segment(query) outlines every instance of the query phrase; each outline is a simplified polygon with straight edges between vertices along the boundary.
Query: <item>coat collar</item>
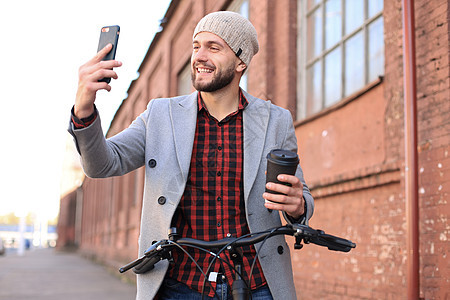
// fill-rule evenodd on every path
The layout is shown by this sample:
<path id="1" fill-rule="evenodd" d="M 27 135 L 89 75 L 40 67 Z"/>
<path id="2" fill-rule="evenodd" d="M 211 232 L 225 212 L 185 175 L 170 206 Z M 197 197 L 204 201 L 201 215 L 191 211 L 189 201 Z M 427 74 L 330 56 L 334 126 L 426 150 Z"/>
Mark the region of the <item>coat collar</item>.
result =
<path id="1" fill-rule="evenodd" d="M 174 141 L 177 159 L 184 179 L 187 180 L 189 172 L 190 163 L 195 134 L 197 115 L 197 91 L 187 96 L 172 98 L 170 100 L 170 112 L 169 112 L 172 124 Z"/>

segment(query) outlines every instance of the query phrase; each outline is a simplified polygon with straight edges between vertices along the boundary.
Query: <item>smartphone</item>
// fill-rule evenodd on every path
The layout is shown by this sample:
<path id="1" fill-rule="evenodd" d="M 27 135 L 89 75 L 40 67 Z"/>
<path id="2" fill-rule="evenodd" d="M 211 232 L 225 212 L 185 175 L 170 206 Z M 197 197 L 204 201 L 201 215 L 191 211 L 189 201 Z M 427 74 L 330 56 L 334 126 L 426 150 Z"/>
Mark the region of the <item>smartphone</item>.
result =
<path id="1" fill-rule="evenodd" d="M 120 32 L 120 28 L 117 24 L 112 26 L 108 26 L 102 27 L 101 31 L 100 36 L 97 52 L 104 48 L 107 44 L 111 43 L 112 44 L 112 48 L 110 52 L 102 59 L 105 60 L 114 60 L 115 58 L 117 47 Z M 99 80 L 99 82 L 103 82 L 110 83 L 111 79 L 112 78 L 103 78 Z"/>

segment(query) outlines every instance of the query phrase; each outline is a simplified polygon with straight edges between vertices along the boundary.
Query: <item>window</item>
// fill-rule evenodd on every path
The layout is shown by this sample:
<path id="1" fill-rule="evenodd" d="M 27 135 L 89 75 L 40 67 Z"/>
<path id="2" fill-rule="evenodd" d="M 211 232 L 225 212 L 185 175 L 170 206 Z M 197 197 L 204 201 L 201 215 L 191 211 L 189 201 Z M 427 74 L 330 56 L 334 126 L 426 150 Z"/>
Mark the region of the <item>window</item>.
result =
<path id="1" fill-rule="evenodd" d="M 191 78 L 191 69 L 190 60 L 181 70 L 178 74 L 177 78 L 178 84 L 178 89 L 177 87 L 178 95 L 186 95 L 191 94 L 193 90 Z"/>
<path id="2" fill-rule="evenodd" d="M 299 37 L 298 41 L 299 57 L 299 65 L 298 114 L 297 118 L 301 119 L 314 114 L 330 106 L 361 89 L 369 83 L 375 80 L 384 73 L 383 6 L 383 0 L 299 0 Z"/>

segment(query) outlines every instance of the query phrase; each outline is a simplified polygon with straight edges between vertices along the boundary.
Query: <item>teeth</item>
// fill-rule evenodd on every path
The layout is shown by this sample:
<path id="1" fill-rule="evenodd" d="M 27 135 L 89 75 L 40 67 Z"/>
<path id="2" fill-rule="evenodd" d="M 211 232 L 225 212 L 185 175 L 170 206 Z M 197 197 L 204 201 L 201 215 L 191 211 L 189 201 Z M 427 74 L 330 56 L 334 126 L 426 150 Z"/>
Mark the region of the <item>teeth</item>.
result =
<path id="1" fill-rule="evenodd" d="M 197 68 L 197 71 L 200 73 L 211 73 L 214 72 L 210 69 L 201 68 Z"/>

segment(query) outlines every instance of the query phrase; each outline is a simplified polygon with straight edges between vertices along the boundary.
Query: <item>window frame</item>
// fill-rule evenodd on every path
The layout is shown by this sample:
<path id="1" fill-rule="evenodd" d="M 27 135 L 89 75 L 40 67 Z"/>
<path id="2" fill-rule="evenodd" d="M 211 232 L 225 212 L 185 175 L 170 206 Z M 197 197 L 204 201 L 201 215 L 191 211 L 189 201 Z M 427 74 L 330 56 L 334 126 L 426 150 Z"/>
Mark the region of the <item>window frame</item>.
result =
<path id="1" fill-rule="evenodd" d="M 319 0 L 307 10 L 308 0 L 299 0 L 297 20 L 299 27 L 297 37 L 298 76 L 297 83 L 297 120 L 301 120 L 316 115 L 356 93 L 363 91 L 379 78 L 369 80 L 369 36 L 368 34 L 370 26 L 381 18 L 384 26 L 384 8 L 369 18 L 369 0 L 364 0 L 364 20 L 362 24 L 356 27 L 350 32 L 345 35 L 345 23 L 346 17 L 345 4 L 346 0 L 341 0 L 341 26 L 340 30 L 341 34 L 339 41 L 326 49 L 326 37 L 325 33 L 326 29 L 326 3 L 330 0 Z M 346 93 L 346 50 L 345 48 L 346 42 L 359 33 L 362 33 L 364 50 L 363 52 L 364 60 L 364 85 L 351 93 Z M 328 54 L 337 49 L 340 48 L 341 54 L 341 67 L 342 79 L 340 83 L 340 90 L 341 94 L 338 100 L 326 106 L 325 89 L 325 60 Z M 308 100 L 307 97 L 307 76 L 308 70 L 314 66 L 320 60 L 321 84 L 320 91 L 321 102 L 318 110 L 308 114 L 307 109 Z M 310 61 L 307 60 L 308 17 L 312 16 L 318 9 L 321 9 L 321 49 L 319 55 L 314 55 Z M 383 77 L 385 70 L 383 66 L 383 73 L 378 75 Z"/>

